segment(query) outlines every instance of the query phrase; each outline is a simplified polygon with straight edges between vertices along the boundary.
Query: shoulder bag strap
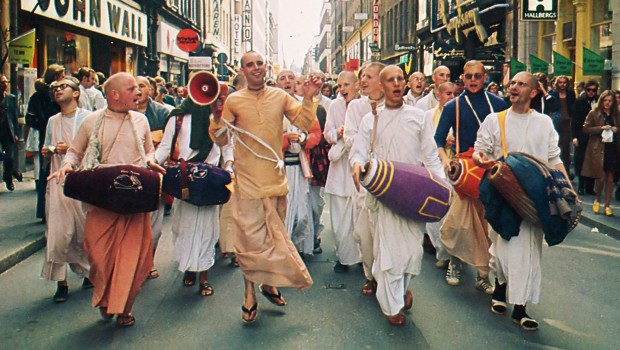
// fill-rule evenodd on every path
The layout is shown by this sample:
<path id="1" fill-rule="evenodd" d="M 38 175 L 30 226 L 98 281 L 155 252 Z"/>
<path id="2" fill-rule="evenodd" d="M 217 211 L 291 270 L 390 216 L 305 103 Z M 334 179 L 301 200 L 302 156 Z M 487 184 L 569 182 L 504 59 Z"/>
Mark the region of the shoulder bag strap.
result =
<path id="1" fill-rule="evenodd" d="M 456 153 L 457 155 L 460 154 L 459 132 L 459 122 L 460 118 L 459 109 L 459 96 L 457 96 L 456 99 L 456 145 Z"/>
<path id="2" fill-rule="evenodd" d="M 505 131 L 505 121 L 507 113 L 508 110 L 503 110 L 505 111 L 502 111 L 497 114 L 498 118 L 502 147 L 503 154 L 504 160 L 507 156 L 506 142 Z"/>

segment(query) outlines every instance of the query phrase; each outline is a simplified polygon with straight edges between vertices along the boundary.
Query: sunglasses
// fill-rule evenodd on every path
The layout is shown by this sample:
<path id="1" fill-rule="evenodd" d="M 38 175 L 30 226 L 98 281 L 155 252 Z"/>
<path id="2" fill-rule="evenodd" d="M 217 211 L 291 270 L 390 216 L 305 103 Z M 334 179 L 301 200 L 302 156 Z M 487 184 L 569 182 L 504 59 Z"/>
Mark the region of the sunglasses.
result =
<path id="1" fill-rule="evenodd" d="M 51 87 L 52 92 L 54 93 L 59 90 L 64 90 L 69 87 L 74 88 L 69 85 L 70 84 L 59 84 L 61 85 L 56 85 Z"/>
<path id="2" fill-rule="evenodd" d="M 595 92 L 599 89 L 593 88 L 589 88 L 585 90 L 588 92 Z"/>
<path id="3" fill-rule="evenodd" d="M 477 80 L 479 80 L 483 78 L 484 74 L 480 73 L 478 73 L 472 74 L 468 73 L 463 75 L 465 79 L 471 80 L 473 78 Z"/>

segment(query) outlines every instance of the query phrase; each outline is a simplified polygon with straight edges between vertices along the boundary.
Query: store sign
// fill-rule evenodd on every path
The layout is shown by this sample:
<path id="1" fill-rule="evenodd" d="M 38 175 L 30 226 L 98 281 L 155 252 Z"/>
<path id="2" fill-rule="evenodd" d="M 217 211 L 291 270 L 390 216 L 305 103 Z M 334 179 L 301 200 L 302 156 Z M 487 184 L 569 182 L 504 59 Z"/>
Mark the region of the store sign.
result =
<path id="1" fill-rule="evenodd" d="M 212 69 L 212 58 L 210 57 L 206 57 L 192 56 L 194 57 L 189 57 L 188 68 L 191 70 L 206 70 L 211 71 Z"/>
<path id="2" fill-rule="evenodd" d="M 200 44 L 200 38 L 197 32 L 190 28 L 186 28 L 178 32 L 176 39 L 176 44 L 182 51 L 187 52 L 192 52 L 197 49 Z"/>
<path id="3" fill-rule="evenodd" d="M 376 0 L 373 3 L 373 42 L 378 43 L 379 41 L 379 22 L 380 24 L 379 17 L 379 2 L 380 1 Z"/>
<path id="4" fill-rule="evenodd" d="M 583 75 L 588 76 L 602 76 L 604 68 L 605 58 L 601 56 L 595 52 L 584 47 L 583 48 Z"/>
<path id="5" fill-rule="evenodd" d="M 396 43 L 395 46 L 395 51 L 412 51 L 416 50 L 416 45 L 412 43 Z"/>
<path id="6" fill-rule="evenodd" d="M 212 0 L 212 6 L 213 10 L 212 17 L 212 33 L 215 37 L 220 35 L 220 12 L 221 0 Z"/>
<path id="7" fill-rule="evenodd" d="M 156 34 L 156 45 L 158 52 L 167 54 L 168 55 L 185 59 L 187 59 L 189 56 L 188 52 L 182 51 L 176 43 L 178 35 L 179 35 L 180 29 L 174 26 L 170 23 L 162 19 L 160 21 L 158 30 Z"/>
<path id="8" fill-rule="evenodd" d="M 522 0 L 521 7 L 521 21 L 554 21 L 558 19 L 558 0 Z"/>
<path id="9" fill-rule="evenodd" d="M 244 0 L 243 8 L 242 13 L 242 42 L 252 42 L 252 4 L 250 0 Z"/>
<path id="10" fill-rule="evenodd" d="M 488 38 L 487 29 L 481 20 L 482 16 L 486 16 L 492 15 L 499 10 L 508 9 L 510 5 L 504 0 L 472 0 L 464 1 L 442 0 L 431 0 L 430 23 L 430 28 L 432 33 L 445 29 L 459 44 L 463 43 L 465 39 L 471 32 L 475 32 L 482 43 L 486 42 Z M 494 16 L 490 22 L 487 17 L 485 21 L 487 25 L 498 23 L 504 20 L 504 16 Z"/>
<path id="11" fill-rule="evenodd" d="M 141 46 L 147 47 L 147 16 L 137 9 L 117 0 L 84 0 L 80 1 L 62 0 L 47 1 L 33 0 L 21 0 L 21 9 L 30 12 L 36 9 L 33 13 L 77 27 Z"/>
<path id="12" fill-rule="evenodd" d="M 454 60 L 458 60 L 465 59 L 465 53 L 464 49 L 460 48 L 447 44 L 439 43 L 435 43 L 434 46 L 433 55 L 436 60 L 447 61 Z"/>
<path id="13" fill-rule="evenodd" d="M 9 45 L 8 58 L 10 63 L 21 64 L 27 64 L 31 66 L 33 65 L 36 34 L 34 29 L 9 41 Z"/>

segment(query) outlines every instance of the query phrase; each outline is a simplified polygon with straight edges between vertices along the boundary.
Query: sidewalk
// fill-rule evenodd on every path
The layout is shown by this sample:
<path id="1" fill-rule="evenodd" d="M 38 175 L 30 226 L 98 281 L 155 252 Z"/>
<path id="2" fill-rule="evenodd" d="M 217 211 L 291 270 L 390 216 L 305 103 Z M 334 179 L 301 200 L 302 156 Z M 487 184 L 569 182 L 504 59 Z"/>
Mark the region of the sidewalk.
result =
<path id="1" fill-rule="evenodd" d="M 15 192 L 10 192 L 6 190 L 4 183 L 0 183 L 0 207 L 2 211 L 0 223 L 0 274 L 27 258 L 34 253 L 45 246 L 45 226 L 40 219 L 35 219 L 36 193 L 32 171 L 25 173 L 23 183 L 15 182 Z M 580 196 L 584 203 L 582 215 L 580 223 L 591 228 L 597 228 L 600 234 L 606 234 L 620 241 L 620 205 L 618 201 L 612 200 L 612 208 L 615 216 L 610 217 L 600 214 L 596 215 L 592 211 L 593 196 Z"/>
<path id="2" fill-rule="evenodd" d="M 35 219 L 36 193 L 32 169 L 30 171 L 23 173 L 23 182 L 14 181 L 15 189 L 12 193 L 6 189 L 4 182 L 0 182 L 0 274 L 28 257 L 45 246 L 45 226 L 40 219 Z"/>

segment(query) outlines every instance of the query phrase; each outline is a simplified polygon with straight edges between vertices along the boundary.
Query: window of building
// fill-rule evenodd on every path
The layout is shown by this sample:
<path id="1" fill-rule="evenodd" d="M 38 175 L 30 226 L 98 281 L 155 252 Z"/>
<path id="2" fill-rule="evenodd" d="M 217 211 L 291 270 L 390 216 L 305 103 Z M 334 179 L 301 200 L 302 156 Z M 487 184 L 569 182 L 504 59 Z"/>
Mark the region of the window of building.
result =
<path id="1" fill-rule="evenodd" d="M 598 48 L 610 48 L 612 45 L 612 24 L 611 26 L 613 10 L 612 9 L 612 0 L 594 0 L 592 7 L 592 15 L 591 38 L 591 48 L 595 49 Z"/>
<path id="2" fill-rule="evenodd" d="M 542 21 L 540 27 L 541 25 L 542 36 L 542 40 L 541 44 L 542 48 L 540 52 L 540 58 L 548 62 L 552 62 L 552 50 L 555 50 L 556 36 L 556 30 L 555 30 L 557 23 L 553 21 Z"/>
<path id="3" fill-rule="evenodd" d="M 63 65 L 67 74 L 73 74 L 81 67 L 86 66 L 90 66 L 90 39 L 85 36 L 49 27 L 45 27 L 46 61 L 47 66 L 55 63 Z"/>

